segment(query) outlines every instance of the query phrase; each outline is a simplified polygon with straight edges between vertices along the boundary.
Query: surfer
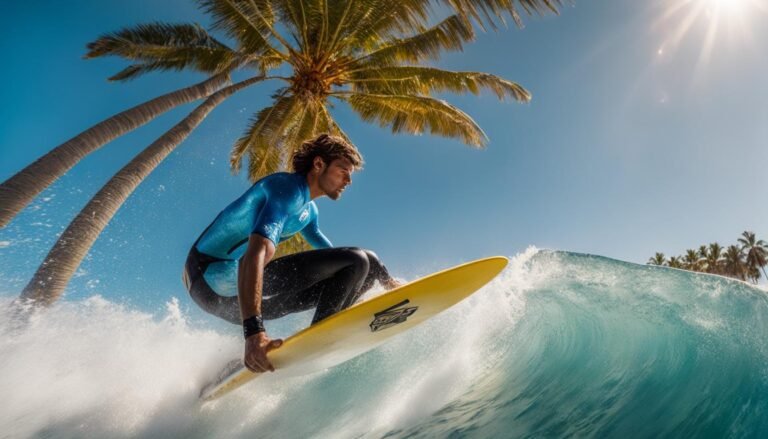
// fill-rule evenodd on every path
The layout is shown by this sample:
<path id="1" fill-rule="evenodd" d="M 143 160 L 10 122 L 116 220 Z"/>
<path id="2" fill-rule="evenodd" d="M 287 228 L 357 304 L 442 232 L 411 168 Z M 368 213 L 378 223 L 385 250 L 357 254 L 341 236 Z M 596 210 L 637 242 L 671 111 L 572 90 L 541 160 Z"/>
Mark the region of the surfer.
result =
<path id="1" fill-rule="evenodd" d="M 314 199 L 325 195 L 336 201 L 351 182 L 352 173 L 362 168 L 363 159 L 355 147 L 340 137 L 323 134 L 314 139 L 304 142 L 291 158 L 293 173 L 279 172 L 262 178 L 221 212 L 194 243 L 187 258 L 183 275 L 184 283 L 192 298 L 203 310 L 238 325 L 242 324 L 245 338 L 244 364 L 250 370 L 258 372 L 275 370 L 265 354 L 281 345 L 283 340 L 271 340 L 266 334 L 263 321 L 314 308 L 313 324 L 350 306 L 378 280 L 387 290 L 398 286 L 374 252 L 354 247 L 334 247 L 319 229 L 318 212 Z M 273 259 L 277 245 L 299 232 L 314 249 Z M 221 294 L 236 290 L 238 295 Z"/>

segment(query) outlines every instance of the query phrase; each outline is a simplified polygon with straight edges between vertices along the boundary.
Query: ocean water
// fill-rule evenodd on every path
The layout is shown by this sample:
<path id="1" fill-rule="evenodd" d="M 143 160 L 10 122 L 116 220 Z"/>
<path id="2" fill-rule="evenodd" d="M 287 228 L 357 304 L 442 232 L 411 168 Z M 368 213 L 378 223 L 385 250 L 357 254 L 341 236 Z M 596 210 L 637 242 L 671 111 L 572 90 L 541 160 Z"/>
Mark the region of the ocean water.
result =
<path id="1" fill-rule="evenodd" d="M 509 267 L 488 286 L 452 309 L 375 350 L 332 369 L 307 376 L 276 380 L 266 375 L 225 398 L 201 405 L 196 398 L 200 389 L 229 358 L 239 355 L 243 344 L 237 332 L 206 328 L 190 322 L 172 298 L 163 317 L 154 316 L 96 297 L 58 303 L 47 318 L 36 317 L 23 329 L 11 328 L 7 313 L 0 315 L 0 437 L 82 438 L 95 437 L 257 437 L 261 438 L 454 437 L 768 437 L 768 293 L 740 281 L 676 270 L 632 264 L 597 256 L 531 249 L 513 257 Z M 307 323 L 309 316 L 296 316 L 269 326 L 276 333 L 289 334 Z"/>

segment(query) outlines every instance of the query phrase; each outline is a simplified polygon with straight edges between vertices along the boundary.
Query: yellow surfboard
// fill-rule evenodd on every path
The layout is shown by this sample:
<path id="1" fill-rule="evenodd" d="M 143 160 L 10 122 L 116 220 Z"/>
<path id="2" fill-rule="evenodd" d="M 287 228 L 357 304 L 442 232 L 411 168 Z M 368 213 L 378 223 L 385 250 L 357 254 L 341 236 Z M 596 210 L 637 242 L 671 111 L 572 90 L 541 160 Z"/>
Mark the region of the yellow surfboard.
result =
<path id="1" fill-rule="evenodd" d="M 506 257 L 491 257 L 460 265 L 417 280 L 360 303 L 327 318 L 285 339 L 282 346 L 270 352 L 269 358 L 275 368 L 274 374 L 285 376 L 303 375 L 337 365 L 375 348 L 388 339 L 409 329 L 461 301 L 491 281 L 509 263 Z M 242 359 L 230 361 L 215 380 L 202 389 L 200 396 L 205 401 L 212 400 L 228 393 L 260 375 L 250 371 L 243 366 Z"/>

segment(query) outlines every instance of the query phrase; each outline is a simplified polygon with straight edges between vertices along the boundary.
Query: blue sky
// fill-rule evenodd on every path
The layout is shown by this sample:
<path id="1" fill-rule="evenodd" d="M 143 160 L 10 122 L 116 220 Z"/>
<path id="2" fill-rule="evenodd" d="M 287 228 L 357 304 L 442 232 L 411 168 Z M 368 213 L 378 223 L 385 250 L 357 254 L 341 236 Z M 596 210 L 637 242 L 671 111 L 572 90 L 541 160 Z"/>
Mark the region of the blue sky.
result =
<path id="1" fill-rule="evenodd" d="M 525 28 L 479 35 L 477 41 L 435 63 L 443 69 L 486 71 L 520 83 L 534 94 L 531 104 L 500 102 L 489 94 L 443 97 L 473 116 L 491 139 L 486 150 L 473 150 L 457 141 L 427 136 L 392 135 L 388 129 L 366 124 L 340 103 L 333 113 L 364 155 L 368 164 L 338 202 L 320 199 L 321 227 L 335 245 L 354 245 L 374 249 L 395 274 L 408 278 L 476 258 L 498 254 L 513 255 L 530 245 L 602 255 L 643 264 L 656 250 L 672 255 L 711 241 L 731 245 L 746 228 L 768 240 L 768 205 L 765 193 L 768 134 L 768 58 L 768 11 L 747 0 L 636 1 L 594 2 L 577 0 L 557 17 L 527 18 Z M 126 65 L 119 59 L 82 60 L 86 43 L 107 32 L 149 21 L 210 23 L 191 1 L 78 1 L 72 2 L 11 2 L 0 18 L 3 67 L 0 72 L 0 177 L 2 181 L 58 144 L 104 118 L 163 93 L 201 80 L 203 76 L 187 73 L 155 73 L 128 83 L 107 83 L 106 78 Z M 251 115 L 267 104 L 277 84 L 268 82 L 243 91 L 219 107 L 134 193 L 99 239 L 67 292 L 74 299 L 98 293 L 151 311 L 175 295 L 187 301 L 179 276 L 188 247 L 220 210 L 249 186 L 243 175 L 233 176 L 228 169 L 228 152 Z M 0 294 L 18 294 L 67 223 L 109 177 L 194 107 L 188 104 L 113 142 L 85 159 L 0 233 Z"/>

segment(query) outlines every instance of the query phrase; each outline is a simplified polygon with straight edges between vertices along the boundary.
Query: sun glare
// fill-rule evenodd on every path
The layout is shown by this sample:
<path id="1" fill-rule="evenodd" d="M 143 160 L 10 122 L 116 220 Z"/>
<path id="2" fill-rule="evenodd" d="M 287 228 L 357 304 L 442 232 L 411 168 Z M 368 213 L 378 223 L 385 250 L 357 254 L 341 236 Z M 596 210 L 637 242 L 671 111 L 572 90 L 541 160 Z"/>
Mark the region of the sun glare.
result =
<path id="1" fill-rule="evenodd" d="M 718 14 L 729 14 L 742 13 L 749 2 L 748 0 L 699 0 L 705 3 L 709 13 Z"/>
<path id="2" fill-rule="evenodd" d="M 671 52 L 678 48 L 685 39 L 699 45 L 700 54 L 699 63 L 706 63 L 712 55 L 715 44 L 725 40 L 730 44 L 746 45 L 752 41 L 752 26 L 765 26 L 768 15 L 768 0 L 660 0 L 662 12 L 654 27 L 661 31 L 662 39 L 659 44 L 658 55 Z"/>

